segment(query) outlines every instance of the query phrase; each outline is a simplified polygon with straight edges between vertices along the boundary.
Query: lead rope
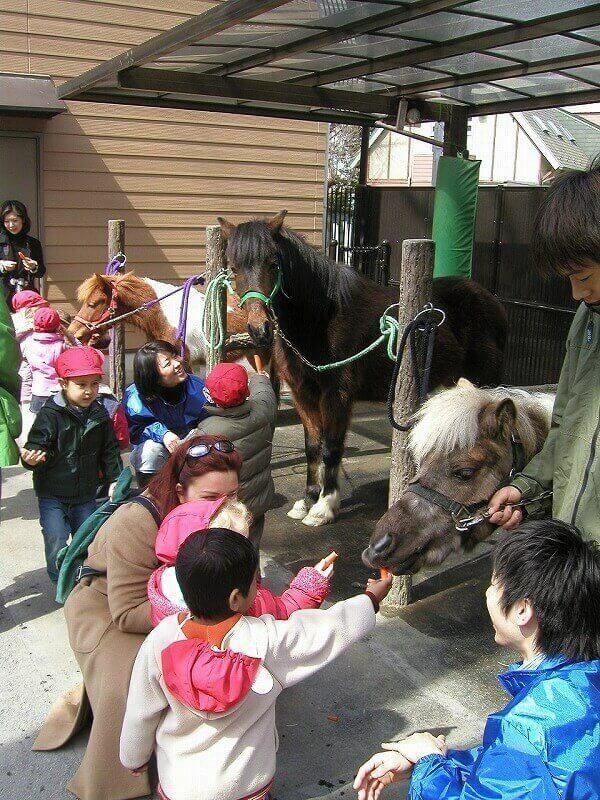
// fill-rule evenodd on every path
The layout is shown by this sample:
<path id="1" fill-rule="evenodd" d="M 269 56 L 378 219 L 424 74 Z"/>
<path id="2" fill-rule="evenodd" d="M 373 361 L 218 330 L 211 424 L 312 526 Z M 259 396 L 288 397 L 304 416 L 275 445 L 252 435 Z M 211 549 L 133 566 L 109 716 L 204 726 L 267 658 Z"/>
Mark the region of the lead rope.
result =
<path id="1" fill-rule="evenodd" d="M 226 334 L 225 325 L 221 313 L 220 294 L 224 290 L 234 293 L 227 271 L 222 271 L 208 282 L 205 293 L 205 301 L 202 313 L 200 326 L 204 343 L 211 356 L 224 345 Z"/>
<path id="2" fill-rule="evenodd" d="M 424 403 L 428 394 L 436 329 L 445 322 L 445 314 L 443 310 L 433 307 L 432 303 L 428 303 L 405 328 L 395 357 L 395 361 L 387 399 L 388 420 L 394 429 L 405 432 L 411 428 L 411 421 L 401 423 L 396 420 L 394 414 L 394 404 L 396 392 L 396 387 L 407 342 L 410 344 L 415 382 L 417 386 L 418 400 L 418 408 Z M 419 363 L 416 336 L 417 332 L 421 332 L 426 343 L 425 360 L 422 375 L 419 369 Z"/>
<path id="3" fill-rule="evenodd" d="M 181 350 L 181 359 L 185 357 L 187 326 L 187 321 L 189 298 L 192 287 L 196 285 L 203 284 L 205 279 L 203 275 L 195 275 L 187 278 L 182 288 L 182 296 L 178 326 L 176 333 L 176 338 L 181 342 L 180 346 Z"/>

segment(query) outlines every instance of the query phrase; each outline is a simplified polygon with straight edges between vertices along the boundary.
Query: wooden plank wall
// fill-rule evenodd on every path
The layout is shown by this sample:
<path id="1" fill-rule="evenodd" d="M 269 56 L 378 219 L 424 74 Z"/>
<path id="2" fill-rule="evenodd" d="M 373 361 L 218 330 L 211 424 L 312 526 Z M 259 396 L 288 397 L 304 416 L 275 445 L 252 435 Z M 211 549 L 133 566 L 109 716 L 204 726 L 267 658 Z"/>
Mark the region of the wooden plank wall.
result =
<path id="1" fill-rule="evenodd" d="M 125 218 L 128 260 L 138 273 L 173 283 L 199 270 L 204 260 L 204 227 L 214 222 L 217 214 L 226 214 L 233 221 L 288 208 L 290 225 L 316 244 L 321 244 L 323 186 L 326 130 L 324 124 L 174 110 L 69 102 L 69 112 L 47 121 L 3 119 L 2 130 L 42 131 L 42 237 L 48 266 L 48 297 L 53 304 L 74 309 L 77 284 L 94 271 L 102 271 L 106 255 L 106 221 L 112 217 Z M 58 84 L 213 5 L 193 0 L 137 0 L 133 8 L 129 0 L 0 0 L 0 70 L 51 75 Z"/>

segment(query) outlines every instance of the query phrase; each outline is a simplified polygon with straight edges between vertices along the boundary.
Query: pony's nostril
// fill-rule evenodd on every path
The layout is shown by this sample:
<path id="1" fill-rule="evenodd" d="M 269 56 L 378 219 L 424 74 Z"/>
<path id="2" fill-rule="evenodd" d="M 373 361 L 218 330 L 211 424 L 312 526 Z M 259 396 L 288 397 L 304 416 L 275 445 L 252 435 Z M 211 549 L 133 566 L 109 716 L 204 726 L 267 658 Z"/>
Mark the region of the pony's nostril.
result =
<path id="1" fill-rule="evenodd" d="M 371 545 L 371 549 L 378 555 L 380 555 L 389 549 L 392 544 L 392 539 L 391 534 L 387 533 L 376 542 Z"/>

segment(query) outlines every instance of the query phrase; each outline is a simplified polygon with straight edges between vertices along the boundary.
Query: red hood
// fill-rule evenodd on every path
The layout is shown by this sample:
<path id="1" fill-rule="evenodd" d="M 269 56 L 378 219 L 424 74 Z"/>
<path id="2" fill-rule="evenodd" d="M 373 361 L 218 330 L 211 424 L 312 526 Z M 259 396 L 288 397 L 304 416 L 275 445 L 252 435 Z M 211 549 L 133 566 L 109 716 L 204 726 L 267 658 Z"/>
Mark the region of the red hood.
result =
<path id="1" fill-rule="evenodd" d="M 226 712 L 245 698 L 250 690 L 261 664 L 261 659 L 249 656 L 229 650 L 219 650 L 214 648 L 204 639 L 192 638 L 177 641 L 168 646 L 161 654 L 163 675 L 167 688 L 181 702 L 187 706 L 203 712 L 216 713 Z"/>

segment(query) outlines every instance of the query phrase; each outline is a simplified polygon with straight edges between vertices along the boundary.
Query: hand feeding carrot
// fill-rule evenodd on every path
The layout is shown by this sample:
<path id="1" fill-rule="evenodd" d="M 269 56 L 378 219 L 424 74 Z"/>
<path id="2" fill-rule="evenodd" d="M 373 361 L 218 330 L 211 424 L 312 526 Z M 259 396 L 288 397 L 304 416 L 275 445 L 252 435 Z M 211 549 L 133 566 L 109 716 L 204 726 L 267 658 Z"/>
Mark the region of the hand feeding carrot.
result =
<path id="1" fill-rule="evenodd" d="M 331 553 L 324 559 L 323 564 L 323 569 L 327 569 L 330 566 L 336 561 L 339 556 L 338 556 L 337 552 L 334 551 Z"/>
<path id="2" fill-rule="evenodd" d="M 382 580 L 386 580 L 390 578 L 391 574 L 390 570 L 384 567 L 380 567 L 380 577 Z"/>

